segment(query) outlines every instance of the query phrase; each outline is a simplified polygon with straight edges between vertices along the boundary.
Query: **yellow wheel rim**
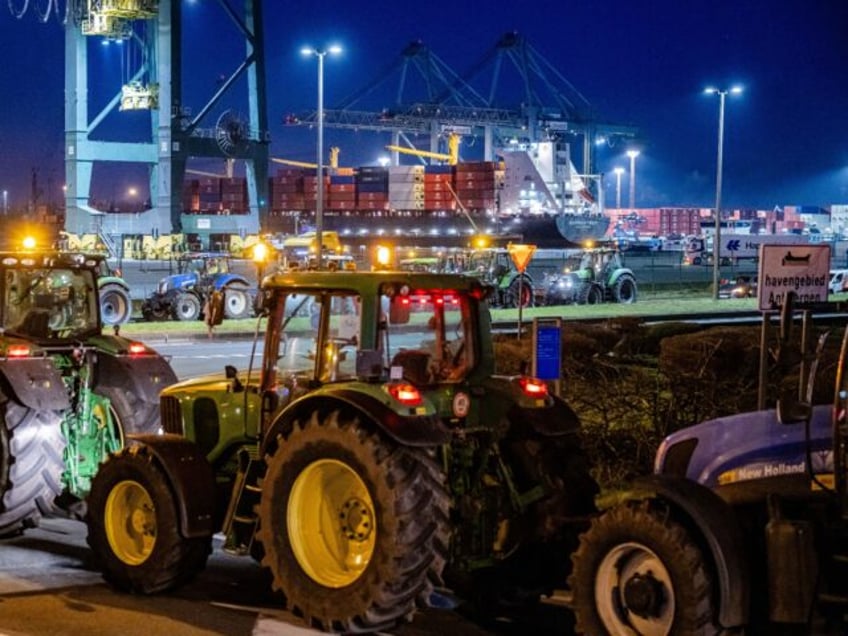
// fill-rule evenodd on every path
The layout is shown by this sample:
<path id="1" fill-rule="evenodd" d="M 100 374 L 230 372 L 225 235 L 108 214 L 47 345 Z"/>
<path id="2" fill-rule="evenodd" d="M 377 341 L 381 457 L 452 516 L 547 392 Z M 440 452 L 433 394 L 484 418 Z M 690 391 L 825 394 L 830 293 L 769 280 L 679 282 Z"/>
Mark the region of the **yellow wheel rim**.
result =
<path id="1" fill-rule="evenodd" d="M 155 510 L 154 504 L 147 490 L 136 481 L 127 480 L 118 483 L 112 490 L 107 499 L 104 512 L 105 529 L 109 544 L 116 557 L 126 564 L 134 566 L 140 565 L 146 561 L 154 550 L 157 532 Z"/>
<path id="2" fill-rule="evenodd" d="M 339 588 L 353 583 L 367 567 L 375 550 L 377 532 L 374 505 L 365 483 L 348 465 L 336 460 L 319 460 L 309 465 L 296 479 L 292 489 L 287 511 L 287 525 L 293 552 L 301 568 L 316 582 L 327 587 Z"/>

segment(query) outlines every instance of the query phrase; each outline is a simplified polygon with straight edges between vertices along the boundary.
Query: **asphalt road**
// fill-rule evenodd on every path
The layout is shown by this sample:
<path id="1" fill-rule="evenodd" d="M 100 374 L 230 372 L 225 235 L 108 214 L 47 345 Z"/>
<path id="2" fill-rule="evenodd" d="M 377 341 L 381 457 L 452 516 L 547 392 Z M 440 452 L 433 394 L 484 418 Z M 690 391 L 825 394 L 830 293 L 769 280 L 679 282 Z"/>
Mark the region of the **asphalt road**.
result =
<path id="1" fill-rule="evenodd" d="M 85 542 L 86 527 L 81 522 L 64 519 L 48 519 L 38 528 L 27 531 L 23 536 L 4 541 L 0 550 L 0 636 L 193 636 L 210 635 L 233 636 L 299 636 L 322 633 L 308 628 L 297 618 L 281 609 L 279 601 L 271 593 L 260 567 L 251 559 L 228 555 L 220 550 L 218 541 L 205 571 L 193 582 L 171 593 L 148 597 L 119 593 L 105 584 L 93 566 L 90 552 Z M 389 633 L 398 636 L 453 635 L 460 636 L 483 636 L 488 634 L 568 636 L 571 632 L 571 615 L 555 599 L 538 607 L 531 615 L 518 618 L 494 620 L 492 626 L 485 628 L 463 617 L 461 611 L 429 609 L 419 613 L 413 622 Z"/>

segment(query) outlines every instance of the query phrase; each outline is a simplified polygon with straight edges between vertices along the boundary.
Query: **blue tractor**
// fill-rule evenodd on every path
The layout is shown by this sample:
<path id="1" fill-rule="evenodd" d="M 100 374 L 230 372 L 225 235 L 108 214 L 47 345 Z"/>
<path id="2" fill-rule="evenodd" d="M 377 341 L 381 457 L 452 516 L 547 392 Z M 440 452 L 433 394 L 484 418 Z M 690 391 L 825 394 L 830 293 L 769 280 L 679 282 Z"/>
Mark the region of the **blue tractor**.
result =
<path id="1" fill-rule="evenodd" d="M 720 634 L 845 634 L 845 617 L 848 606 L 848 493 L 846 469 L 848 462 L 848 376 L 848 328 L 842 341 L 831 402 L 813 406 L 813 385 L 827 336 L 811 337 L 811 309 L 802 310 L 801 346 L 794 346 L 790 334 L 794 316 L 791 301 L 783 307 L 775 361 L 798 372 L 798 386 L 778 400 L 776 407 L 708 421 L 668 436 L 656 454 L 654 474 L 637 481 L 630 496 L 594 519 L 572 557 L 573 569 L 569 580 L 578 633 L 590 634 L 686 636 Z M 762 343 L 766 343 L 770 319 L 766 313 Z"/>
<path id="2" fill-rule="evenodd" d="M 193 252 L 182 255 L 177 262 L 178 272 L 163 278 L 159 283 L 155 292 L 145 299 L 141 309 L 143 318 L 148 321 L 163 320 L 171 318 L 182 321 L 198 320 L 203 314 L 204 305 L 213 292 L 221 292 L 224 296 L 224 317 L 231 319 L 246 318 L 252 316 L 253 304 L 250 284 L 246 277 L 232 271 L 229 255 L 225 253 L 211 252 Z"/>

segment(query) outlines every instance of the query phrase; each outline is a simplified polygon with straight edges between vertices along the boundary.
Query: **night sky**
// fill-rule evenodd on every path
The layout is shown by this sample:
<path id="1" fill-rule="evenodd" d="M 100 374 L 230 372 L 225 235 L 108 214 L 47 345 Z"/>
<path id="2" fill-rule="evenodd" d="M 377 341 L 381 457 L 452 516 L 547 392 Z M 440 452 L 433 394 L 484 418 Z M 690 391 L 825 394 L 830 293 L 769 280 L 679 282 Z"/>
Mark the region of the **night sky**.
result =
<path id="1" fill-rule="evenodd" d="M 704 86 L 742 84 L 746 93 L 726 100 L 724 205 L 772 209 L 776 205 L 827 205 L 848 202 L 848 3 L 843 0 L 725 0 L 537 1 L 533 3 L 455 0 L 451 3 L 363 2 L 288 2 L 265 0 L 266 63 L 273 156 L 314 161 L 315 131 L 282 126 L 284 114 L 315 109 L 317 61 L 300 56 L 301 45 L 342 44 L 346 53 L 325 63 L 325 105 L 329 108 L 378 77 L 411 41 L 420 40 L 460 76 L 490 52 L 503 33 L 517 31 L 581 93 L 603 120 L 639 127 L 641 155 L 636 162 L 636 203 L 638 207 L 714 205 L 719 97 L 703 95 Z M 31 170 L 36 167 L 44 198 L 60 199 L 63 179 L 63 30 L 55 19 L 42 25 L 31 12 L 18 20 L 0 3 L 0 57 L 5 61 L 0 87 L 0 190 L 8 189 L 10 206 L 29 199 Z M 198 110 L 240 60 L 243 45 L 216 1 L 197 0 L 184 6 L 186 103 Z M 117 91 L 134 57 L 115 46 L 91 48 L 92 114 Z M 341 165 L 374 164 L 388 138 L 371 132 L 347 133 L 326 128 L 324 144 L 341 146 Z M 144 183 L 144 171 L 137 168 L 96 171 L 94 189 L 98 196 L 118 198 L 132 185 Z M 608 174 L 607 202 L 614 196 L 613 166 L 628 167 L 624 144 L 599 148 L 596 168 Z M 392 106 L 400 79 L 394 75 L 379 90 L 355 106 L 371 111 Z M 148 125 L 140 112 L 111 115 L 106 129 L 120 127 L 142 137 Z M 509 90 L 515 74 L 502 81 L 501 107 L 513 107 L 521 96 Z M 482 144 L 463 146 L 463 158 L 476 159 Z M 217 108 L 245 109 L 238 96 Z M 421 101 L 423 94 L 409 92 L 407 101 Z M 626 173 L 622 183 L 624 201 L 628 187 Z M 240 10 L 240 0 L 228 0 Z"/>

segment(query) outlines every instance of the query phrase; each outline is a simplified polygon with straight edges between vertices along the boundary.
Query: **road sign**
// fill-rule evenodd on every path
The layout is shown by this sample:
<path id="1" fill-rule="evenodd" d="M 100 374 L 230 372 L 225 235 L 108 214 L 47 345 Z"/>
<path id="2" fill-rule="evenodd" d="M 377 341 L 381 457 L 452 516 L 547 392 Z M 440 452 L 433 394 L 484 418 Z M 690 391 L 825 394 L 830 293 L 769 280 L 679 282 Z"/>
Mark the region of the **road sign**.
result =
<path id="1" fill-rule="evenodd" d="M 536 245 L 530 244 L 516 244 L 510 243 L 507 248 L 510 256 L 516 268 L 520 273 L 524 273 L 531 258 L 536 249 Z"/>
<path id="2" fill-rule="evenodd" d="M 769 310 L 780 309 L 788 292 L 796 293 L 796 302 L 800 304 L 823 302 L 827 301 L 830 264 L 830 245 L 762 245 L 760 249 L 758 292 L 759 306 L 760 310 Z"/>

